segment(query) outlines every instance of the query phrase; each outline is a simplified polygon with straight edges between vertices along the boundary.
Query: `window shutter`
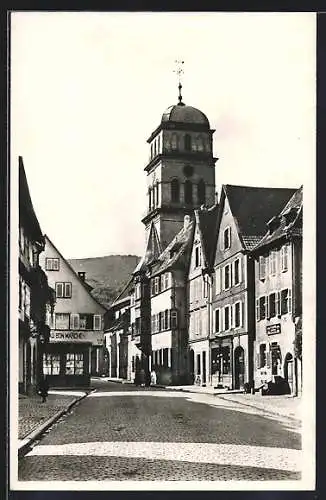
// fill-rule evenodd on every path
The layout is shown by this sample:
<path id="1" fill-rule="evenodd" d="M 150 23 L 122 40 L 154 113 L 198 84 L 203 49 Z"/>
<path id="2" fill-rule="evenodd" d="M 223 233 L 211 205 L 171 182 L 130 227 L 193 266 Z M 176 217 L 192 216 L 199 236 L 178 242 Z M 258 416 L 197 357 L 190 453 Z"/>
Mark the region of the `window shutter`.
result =
<path id="1" fill-rule="evenodd" d="M 255 369 L 257 369 L 261 368 L 260 363 L 260 354 L 258 351 L 256 354 Z"/>
<path id="2" fill-rule="evenodd" d="M 94 315 L 94 322 L 93 326 L 94 330 L 100 330 L 101 328 L 101 315 Z"/>
<path id="3" fill-rule="evenodd" d="M 270 368 L 271 358 L 271 353 L 270 351 L 266 351 L 266 367 L 269 368 Z"/>
<path id="4" fill-rule="evenodd" d="M 221 269 L 219 268 L 217 268 L 215 272 L 216 282 L 216 294 L 220 294 L 221 292 Z"/>
<path id="5" fill-rule="evenodd" d="M 275 295 L 276 305 L 275 304 L 276 315 L 280 315 L 281 313 L 281 294 L 278 290 Z"/>
<path id="6" fill-rule="evenodd" d="M 69 298 L 72 295 L 71 290 L 72 286 L 71 288 L 71 283 L 68 282 L 64 284 L 64 296 Z"/>
<path id="7" fill-rule="evenodd" d="M 75 330 L 78 329 L 79 329 L 79 314 L 71 314 L 71 328 Z"/>
<path id="8" fill-rule="evenodd" d="M 259 299 L 256 299 L 256 320 L 259 321 L 260 319 L 260 312 Z"/>
<path id="9" fill-rule="evenodd" d="M 235 312 L 236 314 L 235 308 L 235 304 L 234 304 L 230 306 L 230 312 L 231 316 L 230 320 L 230 325 L 231 329 L 235 327 Z"/>
<path id="10" fill-rule="evenodd" d="M 221 327 L 221 331 L 224 331 L 225 329 L 225 308 L 223 308 L 219 311 L 221 311 L 220 317 Z"/>

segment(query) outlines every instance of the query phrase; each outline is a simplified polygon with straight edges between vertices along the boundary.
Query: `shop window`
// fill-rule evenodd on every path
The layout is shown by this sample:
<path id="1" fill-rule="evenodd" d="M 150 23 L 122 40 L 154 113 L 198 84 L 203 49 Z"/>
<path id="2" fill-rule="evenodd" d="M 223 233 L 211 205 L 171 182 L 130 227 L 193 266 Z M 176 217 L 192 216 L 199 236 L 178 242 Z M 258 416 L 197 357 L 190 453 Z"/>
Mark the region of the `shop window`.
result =
<path id="1" fill-rule="evenodd" d="M 59 258 L 46 258 L 45 261 L 45 266 L 47 271 L 59 271 Z"/>
<path id="2" fill-rule="evenodd" d="M 68 330 L 69 328 L 69 323 L 70 315 L 67 313 L 55 313 L 55 328 L 58 330 Z"/>
<path id="3" fill-rule="evenodd" d="M 266 344 L 261 344 L 259 348 L 259 368 L 262 368 L 266 366 L 267 359 L 266 350 Z"/>
<path id="4" fill-rule="evenodd" d="M 178 179 L 173 179 L 171 182 L 171 201 L 175 203 L 177 203 L 179 202 L 180 194 L 180 187 Z"/>
<path id="5" fill-rule="evenodd" d="M 68 375 L 82 375 L 84 371 L 84 358 L 83 353 L 67 353 L 66 355 L 66 359 L 65 374 Z"/>
<path id="6" fill-rule="evenodd" d="M 230 348 L 227 346 L 223 347 L 222 348 L 222 361 L 223 365 L 222 370 L 223 374 L 226 375 L 230 373 Z"/>
<path id="7" fill-rule="evenodd" d="M 92 330 L 93 328 L 93 315 L 91 314 L 80 314 L 79 317 L 79 324 L 80 324 L 79 328 L 82 330 Z"/>
<path id="8" fill-rule="evenodd" d="M 44 375 L 59 375 L 60 373 L 60 355 L 58 354 L 44 353 L 43 356 L 43 371 Z"/>
<path id="9" fill-rule="evenodd" d="M 230 248 L 231 246 L 231 229 L 230 227 L 226 227 L 223 233 L 223 250 L 226 250 Z"/>
<path id="10" fill-rule="evenodd" d="M 193 189 L 192 182 L 188 180 L 186 180 L 184 184 L 185 196 L 185 203 L 188 204 L 192 204 L 193 202 Z"/>
<path id="11" fill-rule="evenodd" d="M 206 189 L 205 182 L 201 179 L 198 184 L 197 187 L 197 192 L 198 202 L 200 205 L 205 204 L 206 200 Z"/>

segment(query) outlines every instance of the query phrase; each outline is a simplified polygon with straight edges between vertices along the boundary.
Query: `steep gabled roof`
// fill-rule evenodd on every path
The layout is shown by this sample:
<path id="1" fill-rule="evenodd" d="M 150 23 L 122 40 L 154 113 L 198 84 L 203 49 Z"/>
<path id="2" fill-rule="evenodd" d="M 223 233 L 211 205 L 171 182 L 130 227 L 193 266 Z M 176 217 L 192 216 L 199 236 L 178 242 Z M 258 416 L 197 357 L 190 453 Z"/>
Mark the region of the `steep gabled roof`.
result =
<path id="1" fill-rule="evenodd" d="M 27 226 L 33 238 L 35 238 L 35 241 L 39 241 L 43 246 L 44 240 L 40 225 L 36 216 L 31 198 L 24 166 L 23 159 L 20 155 L 19 158 L 19 218 L 22 225 Z"/>
<path id="2" fill-rule="evenodd" d="M 229 185 L 222 186 L 222 193 L 228 200 L 230 208 L 238 229 L 238 234 L 245 250 L 252 250 L 264 235 L 266 231 L 266 223 L 281 210 L 284 205 L 295 192 L 295 188 L 272 188 Z M 224 204 L 220 203 L 222 211 Z"/>
<path id="3" fill-rule="evenodd" d="M 200 234 L 202 250 L 204 261 L 206 267 L 210 267 L 212 262 L 214 251 L 214 245 L 217 225 L 218 217 L 218 210 L 219 206 L 216 202 L 216 204 L 209 208 L 200 209 L 195 211 L 196 222 L 197 222 Z"/>
<path id="4" fill-rule="evenodd" d="M 61 253 L 49 237 L 45 234 L 44 236 L 45 240 L 48 240 L 60 257 L 66 264 L 73 274 L 78 280 L 83 287 L 91 298 L 99 305 L 103 308 L 104 311 L 107 311 L 107 308 L 102 304 L 91 294 L 89 289 L 89 285 L 82 280 L 78 274 L 73 268 L 66 258 L 65 259 Z"/>
<path id="5" fill-rule="evenodd" d="M 145 252 L 143 256 L 134 270 L 133 274 L 136 274 L 145 270 L 149 264 L 157 260 L 162 251 L 162 247 L 157 231 L 153 222 L 152 223 L 148 235 Z"/>
<path id="6" fill-rule="evenodd" d="M 254 249 L 257 250 L 287 235 L 292 233 L 298 236 L 302 236 L 302 221 L 303 199 L 303 186 L 301 186 L 292 196 L 281 211 L 272 219 L 266 222 L 274 224 L 274 230 L 272 225 L 270 230 L 268 229 L 263 237 Z M 293 214 L 290 221 L 287 218 L 289 214 Z"/>
<path id="7" fill-rule="evenodd" d="M 133 278 L 132 275 L 122 290 L 116 298 L 115 298 L 110 307 L 110 309 L 121 303 L 122 303 L 127 300 L 130 295 L 131 291 L 131 290 L 133 287 Z"/>
<path id="8" fill-rule="evenodd" d="M 152 266 L 152 276 L 173 268 L 185 268 L 188 266 L 194 229 L 194 221 L 190 220 L 177 234 Z"/>

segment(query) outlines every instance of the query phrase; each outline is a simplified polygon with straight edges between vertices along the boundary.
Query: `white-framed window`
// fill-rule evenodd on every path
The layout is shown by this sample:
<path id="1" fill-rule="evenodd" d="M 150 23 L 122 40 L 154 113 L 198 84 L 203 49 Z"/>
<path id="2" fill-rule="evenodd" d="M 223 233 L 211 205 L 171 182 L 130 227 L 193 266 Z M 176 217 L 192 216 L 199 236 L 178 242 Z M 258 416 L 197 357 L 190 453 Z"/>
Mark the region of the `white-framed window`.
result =
<path id="1" fill-rule="evenodd" d="M 102 319 L 101 315 L 94 315 L 93 322 L 94 320 L 94 322 L 93 326 L 94 330 L 101 330 Z"/>
<path id="2" fill-rule="evenodd" d="M 259 278 L 260 280 L 264 280 L 266 277 L 266 257 L 264 256 L 259 256 Z"/>
<path id="3" fill-rule="evenodd" d="M 158 294 L 160 291 L 160 276 L 156 276 L 154 279 L 154 294 Z"/>
<path id="4" fill-rule="evenodd" d="M 72 329 L 76 330 L 79 329 L 79 314 L 71 314 L 70 322 L 71 326 L 71 330 Z"/>
<path id="5" fill-rule="evenodd" d="M 58 282 L 55 284 L 56 296 L 58 298 L 71 298 L 72 296 L 72 286 L 71 282 Z"/>
<path id="6" fill-rule="evenodd" d="M 232 322 L 232 316 L 231 318 L 232 310 L 230 305 L 226 305 L 228 306 L 225 306 L 223 312 L 224 310 L 223 326 L 223 330 L 227 331 L 230 330 Z"/>
<path id="7" fill-rule="evenodd" d="M 59 375 L 60 371 L 60 354 L 43 353 L 43 371 L 44 375 Z"/>
<path id="8" fill-rule="evenodd" d="M 229 226 L 225 228 L 223 232 L 223 250 L 226 250 L 230 248 L 231 246 L 231 229 Z"/>
<path id="9" fill-rule="evenodd" d="M 286 272 L 288 269 L 289 251 L 289 246 L 290 245 L 286 244 L 282 246 L 281 251 L 281 268 L 282 272 Z"/>
<path id="10" fill-rule="evenodd" d="M 59 258 L 46 258 L 45 261 L 45 267 L 47 271 L 59 271 Z"/>
<path id="11" fill-rule="evenodd" d="M 84 358 L 83 353 L 66 353 L 66 360 L 65 371 L 66 375 L 82 375 L 84 370 Z"/>
<path id="12" fill-rule="evenodd" d="M 233 270 L 232 274 L 234 283 L 232 283 L 236 286 L 240 284 L 242 280 L 242 272 L 241 263 L 241 259 L 239 256 L 232 264 Z"/>
<path id="13" fill-rule="evenodd" d="M 283 289 L 281 292 L 281 301 L 280 299 L 281 305 L 281 312 L 280 310 L 281 315 L 287 314 L 292 312 L 292 290 L 290 289 Z"/>
<path id="14" fill-rule="evenodd" d="M 274 250 L 273 249 L 270 253 L 269 263 L 269 267 L 270 275 L 275 276 L 277 271 L 277 252 Z"/>
<path id="15" fill-rule="evenodd" d="M 223 286 L 224 290 L 228 290 L 231 286 L 232 282 L 232 278 L 231 271 L 232 273 L 232 268 L 230 264 L 227 264 L 223 269 Z"/>
<path id="16" fill-rule="evenodd" d="M 215 309 L 214 314 L 214 327 L 215 333 L 219 333 L 221 329 L 220 319 L 221 321 L 220 314 L 220 309 Z"/>
<path id="17" fill-rule="evenodd" d="M 69 328 L 69 323 L 70 317 L 69 313 L 55 313 L 55 328 L 58 330 L 68 330 Z"/>
<path id="18" fill-rule="evenodd" d="M 233 306 L 233 314 L 234 328 L 240 328 L 243 324 L 243 305 L 241 301 L 237 301 Z"/>
<path id="19" fill-rule="evenodd" d="M 165 272 L 164 279 L 164 283 L 165 289 L 168 289 L 170 286 L 170 274 L 168 271 L 166 274 Z"/>
<path id="20" fill-rule="evenodd" d="M 215 291 L 216 295 L 220 294 L 221 292 L 221 270 L 220 268 L 216 268 L 215 273 Z"/>

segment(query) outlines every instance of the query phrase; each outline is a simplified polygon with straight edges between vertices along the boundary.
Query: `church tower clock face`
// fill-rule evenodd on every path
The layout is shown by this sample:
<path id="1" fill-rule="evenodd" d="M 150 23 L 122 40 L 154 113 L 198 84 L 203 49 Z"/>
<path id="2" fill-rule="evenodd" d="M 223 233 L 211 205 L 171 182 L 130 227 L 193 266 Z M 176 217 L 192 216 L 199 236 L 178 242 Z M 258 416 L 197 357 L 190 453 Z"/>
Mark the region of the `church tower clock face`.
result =
<path id="1" fill-rule="evenodd" d="M 183 172 L 185 176 L 185 177 L 189 178 L 190 176 L 191 178 L 194 172 L 194 168 L 190 165 L 185 165 L 183 168 Z"/>

